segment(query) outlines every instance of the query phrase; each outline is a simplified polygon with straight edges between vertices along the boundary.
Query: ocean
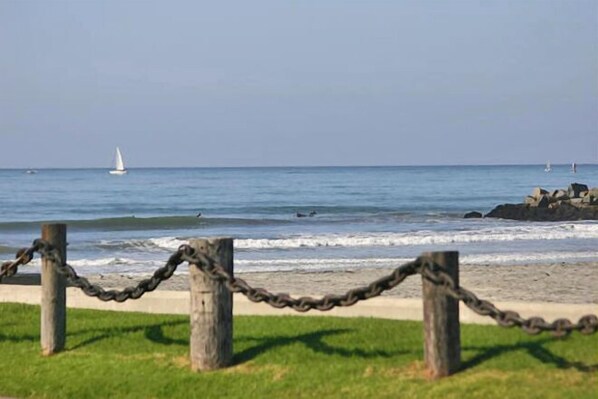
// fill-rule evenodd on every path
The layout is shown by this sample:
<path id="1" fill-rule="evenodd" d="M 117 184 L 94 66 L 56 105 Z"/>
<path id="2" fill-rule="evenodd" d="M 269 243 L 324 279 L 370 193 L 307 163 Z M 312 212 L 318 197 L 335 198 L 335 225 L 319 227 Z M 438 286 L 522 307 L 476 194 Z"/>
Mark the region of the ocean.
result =
<path id="1" fill-rule="evenodd" d="M 0 259 L 11 259 L 18 248 L 29 246 L 40 234 L 40 225 L 45 222 L 63 222 L 68 224 L 68 262 L 82 275 L 113 273 L 129 275 L 148 274 L 165 263 L 171 253 L 190 238 L 226 236 L 235 238 L 235 270 L 241 272 L 304 270 L 321 271 L 395 267 L 427 251 L 459 250 L 461 263 L 487 265 L 598 261 L 598 221 L 554 222 L 526 222 L 492 219 L 464 219 L 463 215 L 470 211 L 488 212 L 499 203 L 520 203 L 537 185 L 550 190 L 567 187 L 573 181 L 598 187 L 598 165 L 580 165 L 574 175 L 568 165 L 553 165 L 550 173 L 545 172 L 543 164 L 521 166 L 439 166 L 224 168 L 134 168 L 125 176 L 111 176 L 106 169 L 41 169 L 35 174 L 28 174 L 23 170 L 0 169 Z M 40 268 L 38 258 L 29 270 Z"/>

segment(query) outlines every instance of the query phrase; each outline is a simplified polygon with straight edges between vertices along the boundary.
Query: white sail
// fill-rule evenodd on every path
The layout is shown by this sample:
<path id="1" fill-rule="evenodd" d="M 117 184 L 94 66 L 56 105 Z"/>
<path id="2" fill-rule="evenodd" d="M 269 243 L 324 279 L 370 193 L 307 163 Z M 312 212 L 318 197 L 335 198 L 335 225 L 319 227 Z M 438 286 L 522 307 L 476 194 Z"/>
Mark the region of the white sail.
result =
<path id="1" fill-rule="evenodd" d="M 125 170 L 121 152 L 120 151 L 120 150 L 117 146 L 116 151 L 116 158 L 115 169 L 118 170 Z"/>
<path id="2" fill-rule="evenodd" d="M 122 155 L 119 148 L 117 146 L 116 150 L 115 163 L 115 169 L 110 171 L 109 173 L 118 175 L 119 174 L 123 174 L 127 173 L 127 170 L 125 169 L 123 160 Z"/>

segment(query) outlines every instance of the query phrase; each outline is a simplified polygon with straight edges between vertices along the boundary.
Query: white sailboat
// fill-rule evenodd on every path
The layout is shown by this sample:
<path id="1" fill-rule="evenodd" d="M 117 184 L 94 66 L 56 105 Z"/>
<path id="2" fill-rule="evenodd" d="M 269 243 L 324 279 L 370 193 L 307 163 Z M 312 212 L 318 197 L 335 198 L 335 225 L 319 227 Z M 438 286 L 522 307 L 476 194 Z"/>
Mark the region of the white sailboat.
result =
<path id="1" fill-rule="evenodd" d="M 109 173 L 115 175 L 123 175 L 127 173 L 127 170 L 125 169 L 123 160 L 122 155 L 119 148 L 117 146 L 116 150 L 115 161 L 115 168 L 114 170 L 110 170 Z"/>
<path id="2" fill-rule="evenodd" d="M 547 161 L 546 166 L 544 170 L 546 172 L 550 172 L 552 170 L 551 165 L 551 164 L 552 163 L 548 162 Z"/>
<path id="3" fill-rule="evenodd" d="M 571 171 L 572 173 L 576 173 L 577 169 L 577 166 L 575 162 L 574 161 L 571 165 Z"/>

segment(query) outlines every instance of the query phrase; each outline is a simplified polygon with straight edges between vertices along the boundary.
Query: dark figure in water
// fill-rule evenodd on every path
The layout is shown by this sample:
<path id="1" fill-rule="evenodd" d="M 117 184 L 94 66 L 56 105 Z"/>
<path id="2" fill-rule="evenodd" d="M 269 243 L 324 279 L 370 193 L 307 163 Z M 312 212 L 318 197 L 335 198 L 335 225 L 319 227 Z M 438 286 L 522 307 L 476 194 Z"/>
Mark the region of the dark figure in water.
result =
<path id="1" fill-rule="evenodd" d="M 297 212 L 296 214 L 296 217 L 300 218 L 303 217 L 312 217 L 316 215 L 317 213 L 316 211 L 312 211 L 308 214 L 301 213 Z"/>
<path id="2" fill-rule="evenodd" d="M 202 215 L 202 213 L 200 212 L 195 216 L 198 218 L 200 218 Z"/>

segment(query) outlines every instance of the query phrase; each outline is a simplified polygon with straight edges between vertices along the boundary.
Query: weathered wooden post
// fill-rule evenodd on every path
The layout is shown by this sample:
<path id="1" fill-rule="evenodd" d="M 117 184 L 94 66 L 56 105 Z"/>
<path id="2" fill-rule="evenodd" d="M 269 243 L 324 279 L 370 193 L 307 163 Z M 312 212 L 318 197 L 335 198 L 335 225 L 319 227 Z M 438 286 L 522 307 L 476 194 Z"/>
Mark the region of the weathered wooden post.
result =
<path id="1" fill-rule="evenodd" d="M 60 351 L 65 347 L 66 325 L 66 281 L 65 277 L 57 272 L 54 262 L 42 256 L 41 275 L 41 288 L 42 292 L 41 305 L 41 345 L 43 355 L 48 356 Z M 67 229 L 65 224 L 42 224 L 41 238 L 47 241 L 60 251 L 64 263 L 66 261 L 66 233 Z"/>
<path id="2" fill-rule="evenodd" d="M 432 378 L 441 378 L 457 372 L 460 367 L 460 335 L 459 312 L 459 301 L 447 295 L 443 287 L 423 278 L 424 340 L 424 355 L 426 367 Z M 437 252 L 425 253 L 424 256 L 431 258 L 438 266 L 452 277 L 458 287 L 459 281 L 459 267 L 458 252 L 452 251 L 450 252 Z"/>
<path id="3" fill-rule="evenodd" d="M 233 301 L 232 294 L 223 283 L 211 280 L 194 265 L 190 265 L 189 275 L 190 281 L 190 322 L 191 326 L 190 341 L 190 350 L 191 368 L 195 371 L 213 370 L 228 366 L 232 363 L 233 351 L 232 337 L 233 327 Z M 229 273 L 233 276 L 233 238 L 213 238 L 191 240 L 190 245 L 197 251 L 212 259 L 223 267 Z"/>

